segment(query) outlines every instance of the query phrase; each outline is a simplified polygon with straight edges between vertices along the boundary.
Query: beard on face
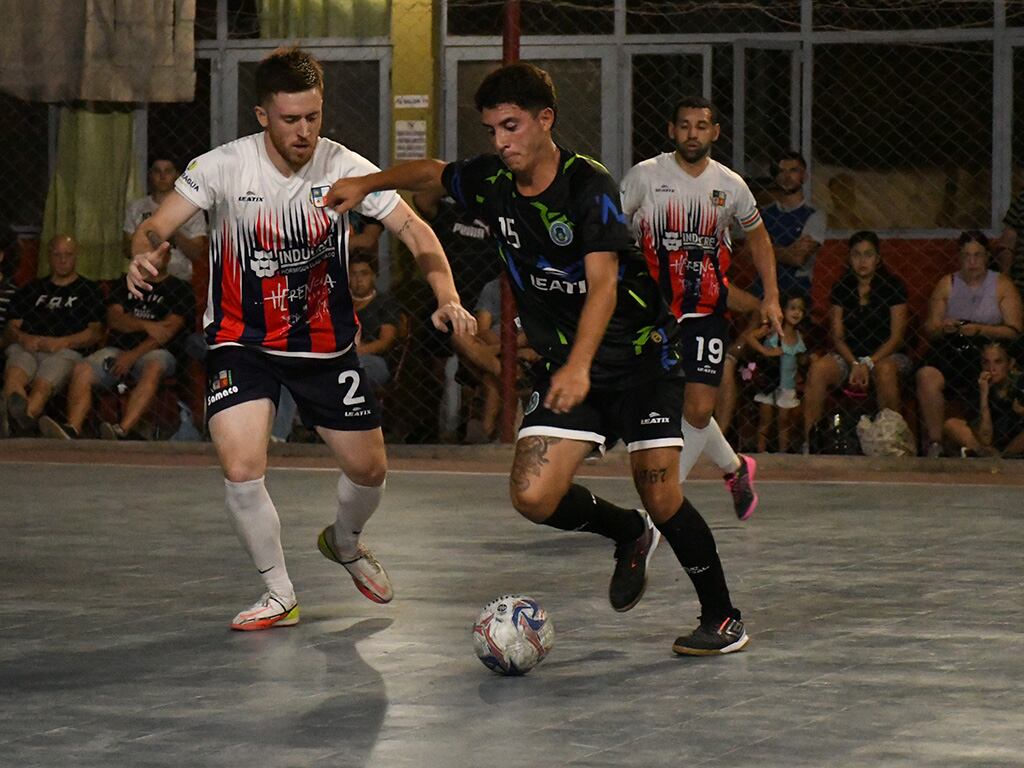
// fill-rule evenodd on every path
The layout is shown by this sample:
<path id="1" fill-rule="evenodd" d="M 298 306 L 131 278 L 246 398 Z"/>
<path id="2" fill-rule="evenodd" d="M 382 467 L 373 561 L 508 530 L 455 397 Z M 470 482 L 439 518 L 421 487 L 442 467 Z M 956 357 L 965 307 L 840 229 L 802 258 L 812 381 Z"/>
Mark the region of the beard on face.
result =
<path id="1" fill-rule="evenodd" d="M 709 155 L 711 150 L 711 144 L 704 145 L 696 149 L 692 149 L 681 143 L 676 143 L 676 148 L 680 156 L 689 164 L 694 164 L 698 162 Z"/>

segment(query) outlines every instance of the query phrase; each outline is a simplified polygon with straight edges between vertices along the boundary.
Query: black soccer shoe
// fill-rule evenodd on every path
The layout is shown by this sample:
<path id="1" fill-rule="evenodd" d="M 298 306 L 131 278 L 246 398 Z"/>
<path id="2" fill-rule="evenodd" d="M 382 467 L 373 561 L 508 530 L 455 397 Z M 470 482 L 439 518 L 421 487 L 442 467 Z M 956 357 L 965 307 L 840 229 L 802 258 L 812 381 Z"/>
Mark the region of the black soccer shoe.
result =
<path id="1" fill-rule="evenodd" d="M 646 512 L 638 510 L 644 524 L 644 532 L 634 541 L 617 544 L 615 551 L 616 565 L 609 586 L 609 599 L 613 609 L 619 612 L 626 612 L 635 606 L 643 596 L 648 581 L 647 568 L 661 538 L 660 532 L 654 526 Z"/>
<path id="2" fill-rule="evenodd" d="M 739 618 L 728 617 L 714 624 L 706 623 L 702 616 L 700 625 L 688 635 L 677 638 L 671 649 L 677 654 L 695 656 L 726 654 L 742 651 L 751 640 L 745 631 L 743 622 Z"/>

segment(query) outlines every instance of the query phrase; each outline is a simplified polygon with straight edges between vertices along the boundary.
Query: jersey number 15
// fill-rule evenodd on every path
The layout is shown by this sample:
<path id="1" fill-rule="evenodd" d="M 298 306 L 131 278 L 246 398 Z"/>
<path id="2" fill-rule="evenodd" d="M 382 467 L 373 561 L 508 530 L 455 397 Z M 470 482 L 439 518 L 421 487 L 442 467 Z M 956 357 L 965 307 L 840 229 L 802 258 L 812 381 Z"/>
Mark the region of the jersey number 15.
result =
<path id="1" fill-rule="evenodd" d="M 520 248 L 520 240 L 518 235 L 514 229 L 514 219 L 505 217 L 499 217 L 499 223 L 502 234 L 509 244 L 518 249 Z"/>

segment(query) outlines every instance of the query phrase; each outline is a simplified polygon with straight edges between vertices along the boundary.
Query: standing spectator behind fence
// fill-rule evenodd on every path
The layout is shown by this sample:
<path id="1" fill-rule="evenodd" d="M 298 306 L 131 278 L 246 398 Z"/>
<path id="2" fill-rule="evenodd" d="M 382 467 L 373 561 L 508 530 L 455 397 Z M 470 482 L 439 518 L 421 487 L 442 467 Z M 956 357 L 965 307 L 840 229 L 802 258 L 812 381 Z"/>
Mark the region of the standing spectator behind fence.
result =
<path id="1" fill-rule="evenodd" d="M 168 238 L 171 246 L 167 273 L 190 284 L 192 279 L 193 263 L 202 263 L 207 257 L 209 240 L 207 224 L 202 211 L 198 211 Z M 151 162 L 148 174 L 150 194 L 133 201 L 126 206 L 124 226 L 126 252 L 130 254 L 130 241 L 132 235 L 141 223 L 155 212 L 161 203 L 173 189 L 180 172 L 175 162 L 158 154 Z"/>
<path id="2" fill-rule="evenodd" d="M 386 356 L 397 342 L 401 312 L 394 300 L 387 294 L 378 293 L 376 287 L 377 274 L 370 256 L 365 253 L 349 255 L 349 285 L 354 307 L 360 327 L 356 342 L 356 350 L 359 360 L 368 379 L 374 388 L 379 388 L 392 379 Z"/>
<path id="3" fill-rule="evenodd" d="M 781 337 L 764 324 L 745 333 L 748 344 L 763 357 L 761 365 L 771 372 L 771 378 L 763 377 L 766 387 L 753 398 L 760 404 L 757 448 L 759 453 L 767 452 L 771 428 L 778 410 L 778 451 L 784 453 L 788 451 L 791 428 L 798 414 L 797 378 L 798 366 L 805 361 L 807 348 L 799 329 L 807 314 L 808 299 L 803 293 L 782 294 L 781 304 L 783 311 L 783 332 Z"/>
<path id="4" fill-rule="evenodd" d="M 882 262 L 879 239 L 873 231 L 859 231 L 849 238 L 849 269 L 831 288 L 830 329 L 833 352 L 814 361 L 809 370 L 804 400 L 804 447 L 807 452 L 811 430 L 821 418 L 828 394 L 840 385 L 853 396 L 865 393 L 873 381 L 879 411 L 889 409 L 897 413 L 901 412 L 900 379 L 911 371 L 911 361 L 903 350 L 908 319 L 907 290 L 903 281 L 886 270 Z"/>
<path id="5" fill-rule="evenodd" d="M 48 277 L 30 282 L 17 292 L 12 303 L 6 331 L 9 340 L 3 390 L 7 417 L 3 420 L 13 434 L 30 435 L 36 432 L 37 422 L 51 396 L 63 389 L 76 363 L 82 359 L 81 352 L 95 347 L 102 337 L 103 298 L 100 287 L 94 282 L 81 277 L 76 271 L 77 242 L 69 236 L 60 234 L 50 241 L 48 248 L 51 271 Z"/>
<path id="6" fill-rule="evenodd" d="M 988 238 L 980 231 L 967 231 L 959 236 L 959 271 L 941 278 L 931 294 L 924 331 L 931 341 L 931 350 L 924 365 L 917 372 L 917 394 L 922 424 L 922 440 L 927 456 L 939 456 L 942 452 L 940 443 L 945 416 L 946 394 L 950 392 L 962 400 L 974 400 L 981 349 L 988 340 L 999 340 L 1009 345 L 1016 341 L 1022 329 L 1021 297 L 1009 278 L 987 268 L 989 257 Z"/>
<path id="7" fill-rule="evenodd" d="M 944 435 L 949 443 L 961 450 L 962 456 L 995 455 L 1024 455 L 1024 394 L 1020 387 L 1024 382 L 1006 348 L 1001 342 L 991 341 L 985 344 L 981 354 L 981 371 L 978 381 L 978 396 L 975 415 L 971 422 L 961 418 L 948 418 L 944 425 Z"/>
<path id="8" fill-rule="evenodd" d="M 803 194 L 807 164 L 801 153 L 792 151 L 784 153 L 774 167 L 777 200 L 761 210 L 761 216 L 772 243 L 776 258 L 777 283 L 780 293 L 800 292 L 810 297 L 817 253 L 825 239 L 826 221 L 823 212 L 811 206 Z M 764 293 L 759 277 L 752 286 L 752 292 L 760 298 Z"/>
<path id="9" fill-rule="evenodd" d="M 73 440 L 80 436 L 86 419 L 92 408 L 94 390 L 127 392 L 129 380 L 134 383 L 119 423 L 100 422 L 100 438 L 114 440 L 136 437 L 134 430 L 153 404 L 161 383 L 174 374 L 184 351 L 185 330 L 194 321 L 195 301 L 191 285 L 168 274 L 169 258 L 165 252 L 162 261 L 156 264 L 159 272 L 149 280 L 153 289 L 138 298 L 129 293 L 126 283 L 119 282 L 107 305 L 108 344 L 75 366 L 69 386 L 67 420 L 63 425 L 47 416 L 40 420 L 40 430 L 46 436 Z"/>

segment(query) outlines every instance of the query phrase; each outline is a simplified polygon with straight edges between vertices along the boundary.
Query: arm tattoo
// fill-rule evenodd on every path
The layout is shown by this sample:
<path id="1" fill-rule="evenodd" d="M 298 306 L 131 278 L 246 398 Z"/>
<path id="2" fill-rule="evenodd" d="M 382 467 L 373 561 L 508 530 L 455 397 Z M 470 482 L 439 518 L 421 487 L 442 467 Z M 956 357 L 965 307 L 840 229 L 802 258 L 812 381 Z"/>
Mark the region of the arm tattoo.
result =
<path id="1" fill-rule="evenodd" d="M 653 485 L 666 482 L 667 478 L 667 468 L 658 468 L 644 469 L 643 468 L 634 470 L 634 482 L 637 488 L 647 485 Z"/>
<path id="2" fill-rule="evenodd" d="M 402 225 L 395 234 L 399 238 L 401 239 L 405 233 L 413 223 L 413 219 L 411 216 L 406 218 Z"/>
<path id="3" fill-rule="evenodd" d="M 539 477 L 543 466 L 549 463 L 546 455 L 550 446 L 560 443 L 563 439 L 554 437 L 540 436 L 530 436 L 518 441 L 510 477 L 510 485 L 517 490 L 523 491 L 530 487 L 530 476 Z"/>

